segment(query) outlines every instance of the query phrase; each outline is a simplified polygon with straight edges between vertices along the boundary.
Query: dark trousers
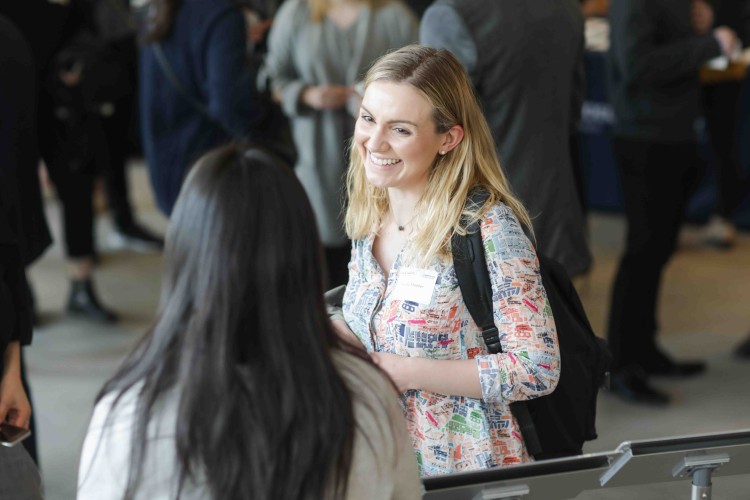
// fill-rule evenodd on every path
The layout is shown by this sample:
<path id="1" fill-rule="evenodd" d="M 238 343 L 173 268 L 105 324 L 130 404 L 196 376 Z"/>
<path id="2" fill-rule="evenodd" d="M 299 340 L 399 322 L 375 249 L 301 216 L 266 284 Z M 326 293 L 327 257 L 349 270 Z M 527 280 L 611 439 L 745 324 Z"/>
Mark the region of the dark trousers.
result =
<path id="1" fill-rule="evenodd" d="M 42 114 L 40 120 L 40 140 L 41 152 L 62 207 L 64 237 L 67 256 L 71 258 L 89 257 L 94 255 L 94 231 L 93 186 L 98 173 L 98 167 L 106 156 L 106 144 L 99 119 L 95 115 L 73 114 L 73 118 L 66 120 L 60 120 L 49 111 Z M 54 109 L 53 104 L 47 101 L 48 110 Z"/>
<path id="2" fill-rule="evenodd" d="M 118 109 L 113 116 L 102 118 L 102 129 L 106 138 L 107 148 L 107 158 L 101 169 L 103 174 L 108 206 L 115 226 L 119 229 L 126 229 L 134 224 L 133 210 L 129 198 L 129 188 L 127 178 L 127 160 L 131 150 L 130 125 L 132 114 L 126 109 Z"/>
<path id="3" fill-rule="evenodd" d="M 730 81 L 704 86 L 703 91 L 706 126 L 715 160 L 717 185 L 717 213 L 727 219 L 731 218 L 734 211 L 738 208 L 748 191 L 748 184 L 741 172 L 739 142 L 740 138 L 738 130 L 740 116 L 739 112 L 742 81 Z"/>
<path id="4" fill-rule="evenodd" d="M 31 435 L 22 442 L 32 460 L 36 463 L 38 468 L 39 461 L 37 449 L 37 443 L 35 417 L 33 410 L 34 408 L 33 400 L 26 372 L 25 360 L 23 348 L 21 352 L 21 378 L 24 389 L 32 407 L 32 414 L 29 421 L 29 428 L 31 431 Z"/>
<path id="5" fill-rule="evenodd" d="M 687 202 L 695 187 L 702 165 L 695 142 L 667 144 L 616 138 L 614 146 L 619 168 L 624 197 L 627 226 L 626 245 L 615 280 L 610 311 L 608 339 L 614 357 L 613 370 L 636 364 L 646 364 L 658 357 L 656 335 L 658 327 L 656 315 L 658 295 L 663 270 L 675 249 L 679 230 L 684 217 Z"/>
<path id="6" fill-rule="evenodd" d="M 79 169 L 72 168 L 68 162 L 54 158 L 44 159 L 48 172 L 53 183 L 62 207 L 64 240 L 67 256 L 71 258 L 79 258 L 94 256 L 94 233 L 93 190 L 95 174 L 93 166 L 87 165 Z"/>

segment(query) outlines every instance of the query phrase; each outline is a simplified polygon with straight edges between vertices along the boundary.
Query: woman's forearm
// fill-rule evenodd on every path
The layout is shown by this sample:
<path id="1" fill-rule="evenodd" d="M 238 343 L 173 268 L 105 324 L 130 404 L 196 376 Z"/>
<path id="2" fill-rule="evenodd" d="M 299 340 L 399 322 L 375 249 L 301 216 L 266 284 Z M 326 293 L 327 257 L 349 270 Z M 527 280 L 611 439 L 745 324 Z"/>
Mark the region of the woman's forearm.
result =
<path id="1" fill-rule="evenodd" d="M 399 390 L 404 391 L 411 389 L 425 390 L 445 395 L 462 396 L 474 398 L 482 398 L 482 392 L 476 360 L 436 360 L 427 358 L 403 356 L 391 353 L 374 352 L 369 354 L 377 365 L 389 375 Z"/>
<path id="2" fill-rule="evenodd" d="M 5 350 L 3 357 L 4 364 L 2 376 L 0 380 L 0 422 L 5 421 L 24 428 L 28 428 L 31 412 L 31 408 L 23 387 L 21 377 L 20 342 L 15 341 L 9 343 Z"/>
<path id="3" fill-rule="evenodd" d="M 14 341 L 7 344 L 3 357 L 3 371 L 2 376 L 3 380 L 7 375 L 16 376 L 20 376 L 20 342 Z"/>
<path id="4" fill-rule="evenodd" d="M 407 385 L 413 389 L 419 389 L 446 395 L 462 396 L 474 398 L 482 398 L 482 393 L 476 361 L 471 359 L 465 360 L 438 360 L 413 357 L 415 358 L 404 358 L 407 367 Z"/>
<path id="5" fill-rule="evenodd" d="M 332 317 L 331 322 L 335 331 L 341 340 L 358 349 L 366 351 L 365 347 L 356 335 L 352 331 L 344 320 Z"/>

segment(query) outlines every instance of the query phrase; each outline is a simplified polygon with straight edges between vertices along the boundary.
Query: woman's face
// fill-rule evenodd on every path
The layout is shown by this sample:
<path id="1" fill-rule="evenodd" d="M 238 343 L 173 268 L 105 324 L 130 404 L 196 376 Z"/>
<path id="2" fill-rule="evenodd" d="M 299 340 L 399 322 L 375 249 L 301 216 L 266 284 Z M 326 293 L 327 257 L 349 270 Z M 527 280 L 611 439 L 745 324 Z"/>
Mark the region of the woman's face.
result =
<path id="1" fill-rule="evenodd" d="M 388 82 L 374 82 L 368 86 L 364 95 L 355 128 L 354 141 L 363 162 L 368 181 L 376 187 L 422 191 L 427 182 L 429 173 L 437 155 L 454 147 L 450 143 L 451 132 L 437 133 L 431 103 L 411 85 Z"/>

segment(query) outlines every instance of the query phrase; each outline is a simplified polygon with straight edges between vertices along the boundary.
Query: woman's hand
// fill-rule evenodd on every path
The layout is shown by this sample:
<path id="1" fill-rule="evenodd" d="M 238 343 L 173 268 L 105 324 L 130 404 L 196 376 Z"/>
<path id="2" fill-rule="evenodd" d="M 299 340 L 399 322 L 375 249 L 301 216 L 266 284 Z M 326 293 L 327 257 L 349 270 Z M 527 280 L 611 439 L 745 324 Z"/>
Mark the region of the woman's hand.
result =
<path id="1" fill-rule="evenodd" d="M 4 377 L 0 387 L 0 421 L 4 421 L 16 426 L 28 429 L 31 413 L 31 407 L 22 385 L 20 376 L 9 376 Z"/>
<path id="2" fill-rule="evenodd" d="M 7 422 L 13 425 L 24 428 L 28 428 L 31 414 L 31 407 L 23 387 L 20 374 L 20 346 L 18 342 L 11 342 L 6 349 L 4 362 L 5 362 L 4 372 L 0 381 L 0 422 Z"/>
<path id="3" fill-rule="evenodd" d="M 338 337 L 343 341 L 355 348 L 363 351 L 367 351 L 357 336 L 351 330 L 346 322 L 340 319 L 332 319 L 331 322 Z"/>
<path id="4" fill-rule="evenodd" d="M 721 26 L 713 30 L 714 36 L 721 47 L 723 54 L 729 58 L 731 58 L 740 46 L 740 43 L 736 33 L 731 29 L 725 26 Z"/>
<path id="5" fill-rule="evenodd" d="M 317 86 L 307 87 L 303 92 L 301 96 L 302 102 L 313 109 L 320 110 L 332 110 L 339 109 L 345 106 L 352 91 L 350 87 L 339 85 L 326 85 L 322 86 Z"/>
<path id="6" fill-rule="evenodd" d="M 390 353 L 374 352 L 369 354 L 374 363 L 381 369 L 389 375 L 400 392 L 415 388 L 411 378 L 411 363 L 414 359 Z"/>

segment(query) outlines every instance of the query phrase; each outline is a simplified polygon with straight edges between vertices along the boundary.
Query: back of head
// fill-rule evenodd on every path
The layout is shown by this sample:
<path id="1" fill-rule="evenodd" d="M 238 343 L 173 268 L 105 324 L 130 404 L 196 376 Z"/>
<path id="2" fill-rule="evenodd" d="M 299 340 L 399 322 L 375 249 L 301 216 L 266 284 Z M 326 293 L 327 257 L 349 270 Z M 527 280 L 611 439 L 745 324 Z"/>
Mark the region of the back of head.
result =
<path id="1" fill-rule="evenodd" d="M 414 239 L 415 245 L 428 259 L 437 254 L 445 256 L 448 252 L 447 242 L 453 230 L 464 231 L 459 222 L 471 189 L 482 188 L 490 192 L 490 198 L 485 206 L 501 201 L 509 205 L 519 219 L 529 227 L 530 222 L 523 206 L 513 195 L 498 159 L 495 144 L 469 78 L 461 63 L 448 50 L 416 45 L 410 45 L 384 55 L 369 70 L 365 79 L 365 88 L 376 81 L 410 85 L 423 95 L 432 106 L 436 132 L 443 133 L 456 125 L 462 126 L 464 134 L 461 143 L 447 154 L 436 156 L 426 190 L 421 201 L 420 229 Z M 388 208 L 385 190 L 369 185 L 366 179 L 364 164 L 354 150 L 351 155 L 348 183 L 350 203 L 346 221 L 349 236 L 355 239 L 360 238 L 377 227 Z M 485 210 L 481 207 L 470 215 L 477 217 Z"/>
<path id="2" fill-rule="evenodd" d="M 214 498 L 319 498 L 331 488 L 344 492 L 351 451 L 353 427 L 350 395 L 333 366 L 329 351 L 338 344 L 328 321 L 322 297 L 321 251 L 312 210 L 303 189 L 291 169 L 264 150 L 229 147 L 206 154 L 194 167 L 182 189 L 167 233 L 166 263 L 160 312 L 151 332 L 103 392 L 124 391 L 142 381 L 131 459 L 129 493 L 136 491 L 141 459 L 148 444 L 146 429 L 155 402 L 169 390 L 178 392 L 179 416 L 176 439 L 180 479 L 199 476 L 206 481 Z"/>
<path id="3" fill-rule="evenodd" d="M 186 180 L 174 211 L 167 236 L 165 280 L 162 298 L 162 312 L 167 314 L 172 307 L 184 308 L 189 302 L 207 306 L 201 314 L 215 314 L 224 310 L 232 326 L 238 322 L 257 321 L 262 328 L 274 328 L 277 322 L 288 321 L 285 310 L 302 310 L 312 317 L 323 311 L 320 265 L 321 253 L 314 217 L 304 190 L 291 170 L 269 152 L 256 148 L 245 150 L 234 146 L 209 153 L 198 162 Z M 257 350 L 257 346 L 250 349 L 241 348 L 239 362 L 247 361 Z M 258 342 L 284 342 L 284 339 L 259 338 Z M 320 324 L 324 316 L 313 318 Z"/>

